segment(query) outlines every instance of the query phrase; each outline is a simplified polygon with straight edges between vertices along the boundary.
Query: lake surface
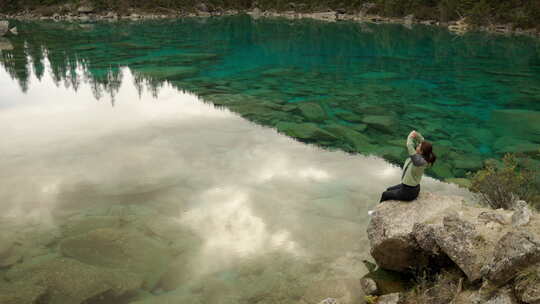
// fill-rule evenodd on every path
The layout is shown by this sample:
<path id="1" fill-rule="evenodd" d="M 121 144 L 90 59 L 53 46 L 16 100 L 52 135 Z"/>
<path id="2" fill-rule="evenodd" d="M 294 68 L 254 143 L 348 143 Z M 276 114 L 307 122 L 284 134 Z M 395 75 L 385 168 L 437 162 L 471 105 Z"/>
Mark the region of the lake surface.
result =
<path id="1" fill-rule="evenodd" d="M 361 261 L 370 257 L 366 233 L 367 213 L 377 202 L 383 189 L 400 181 L 400 168 L 389 162 L 400 163 L 405 158 L 404 140 L 410 129 L 417 129 L 434 142 L 440 161 L 431 174 L 442 179 L 460 176 L 481 166 L 482 159 L 500 155 L 510 148 L 529 155 L 539 148 L 540 74 L 539 44 L 532 39 L 496 37 L 478 34 L 457 37 L 435 28 L 344 23 L 330 24 L 312 21 L 256 20 L 244 17 L 189 19 L 178 21 L 73 24 L 65 23 L 20 23 L 18 36 L 8 38 L 13 50 L 1 50 L 0 89 L 1 166 L 0 215 L 0 292 L 17 291 L 18 297 L 47 299 L 51 303 L 317 303 L 367 271 Z M 427 177 L 422 182 L 423 191 L 471 196 L 459 187 Z"/>

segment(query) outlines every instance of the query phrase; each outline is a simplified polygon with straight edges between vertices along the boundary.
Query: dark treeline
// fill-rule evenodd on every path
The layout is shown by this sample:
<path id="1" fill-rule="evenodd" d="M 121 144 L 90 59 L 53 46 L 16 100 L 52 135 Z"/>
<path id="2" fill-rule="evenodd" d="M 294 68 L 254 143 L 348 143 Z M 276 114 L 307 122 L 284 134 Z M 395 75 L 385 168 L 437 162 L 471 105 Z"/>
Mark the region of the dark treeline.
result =
<path id="1" fill-rule="evenodd" d="M 470 23 L 479 25 L 494 24 L 506 24 L 510 23 L 517 28 L 535 28 L 540 29 L 540 0 L 357 0 L 351 1 L 329 0 L 206 0 L 205 4 L 210 10 L 233 9 L 238 9 L 242 10 L 257 7 L 261 9 L 272 9 L 280 11 L 291 10 L 304 12 L 328 9 L 341 9 L 351 13 L 361 12 L 393 17 L 398 17 L 412 14 L 420 20 L 435 20 L 446 22 L 466 17 Z M 201 2 L 196 0 L 87 0 L 85 3 L 93 5 L 97 10 L 114 10 L 120 13 L 125 12 L 131 8 L 160 12 L 175 11 L 188 11 L 195 10 Z M 62 13 L 62 8 L 57 7 L 66 4 L 80 5 L 81 1 L 75 0 L 0 0 L 0 12 L 11 12 L 25 10 L 39 10 L 44 14 Z M 65 5 L 66 12 L 70 9 Z"/>

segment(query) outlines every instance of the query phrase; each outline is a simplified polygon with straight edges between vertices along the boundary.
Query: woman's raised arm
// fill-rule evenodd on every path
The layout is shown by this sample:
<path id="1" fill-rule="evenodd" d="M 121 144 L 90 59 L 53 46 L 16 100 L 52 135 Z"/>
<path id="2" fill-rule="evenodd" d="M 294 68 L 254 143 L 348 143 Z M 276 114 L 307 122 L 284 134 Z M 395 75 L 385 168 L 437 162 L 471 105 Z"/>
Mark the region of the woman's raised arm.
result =
<path id="1" fill-rule="evenodd" d="M 413 155 L 416 154 L 416 145 L 424 141 L 424 137 L 418 132 L 414 130 L 409 133 L 407 140 L 407 147 L 408 153 L 409 155 Z"/>

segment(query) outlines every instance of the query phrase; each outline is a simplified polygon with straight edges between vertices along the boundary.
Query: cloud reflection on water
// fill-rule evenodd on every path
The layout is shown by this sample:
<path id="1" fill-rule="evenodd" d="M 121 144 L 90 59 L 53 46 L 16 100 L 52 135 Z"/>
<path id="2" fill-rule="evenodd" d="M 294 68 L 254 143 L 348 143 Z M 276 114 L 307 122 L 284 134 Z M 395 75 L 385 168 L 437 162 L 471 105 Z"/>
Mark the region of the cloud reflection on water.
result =
<path id="1" fill-rule="evenodd" d="M 60 225 L 68 218 L 84 209 L 121 205 L 146 206 L 192 230 L 203 242 L 196 255 L 185 261 L 194 277 L 215 273 L 270 252 L 281 251 L 296 259 L 326 258 L 330 262 L 326 268 L 337 267 L 351 272 L 346 275 L 361 276 L 349 258 L 368 257 L 368 247 L 365 230 L 368 222 L 367 211 L 376 204 L 382 189 L 399 182 L 400 170 L 379 158 L 325 150 L 297 142 L 270 129 L 253 124 L 230 112 L 202 102 L 195 96 L 164 86 L 157 100 L 144 93 L 140 98 L 132 86 L 133 76 L 124 69 L 124 80 L 116 97 L 115 107 L 94 100 L 91 89 L 82 85 L 77 92 L 56 86 L 46 75 L 23 95 L 6 73 L 0 73 L 0 84 L 8 90 L 1 92 L 9 107 L 0 108 L 0 127 L 3 131 L 0 181 L 4 186 L 0 194 L 0 205 L 4 211 L 2 217 L 21 222 L 41 222 Z M 422 191 L 436 191 L 449 194 L 468 194 L 454 186 L 425 177 Z"/>

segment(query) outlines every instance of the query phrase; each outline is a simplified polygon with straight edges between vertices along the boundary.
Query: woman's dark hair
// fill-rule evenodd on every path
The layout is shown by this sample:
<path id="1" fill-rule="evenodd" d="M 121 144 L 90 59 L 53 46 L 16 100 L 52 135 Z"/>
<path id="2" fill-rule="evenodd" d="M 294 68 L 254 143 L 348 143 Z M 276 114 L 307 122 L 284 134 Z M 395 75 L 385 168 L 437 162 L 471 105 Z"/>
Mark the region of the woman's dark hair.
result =
<path id="1" fill-rule="evenodd" d="M 432 148 L 433 150 L 432 145 L 431 143 L 427 141 L 423 141 L 421 144 L 421 149 L 423 158 L 432 166 L 435 163 L 436 159 L 436 155 L 433 153 Z"/>

